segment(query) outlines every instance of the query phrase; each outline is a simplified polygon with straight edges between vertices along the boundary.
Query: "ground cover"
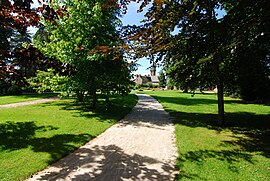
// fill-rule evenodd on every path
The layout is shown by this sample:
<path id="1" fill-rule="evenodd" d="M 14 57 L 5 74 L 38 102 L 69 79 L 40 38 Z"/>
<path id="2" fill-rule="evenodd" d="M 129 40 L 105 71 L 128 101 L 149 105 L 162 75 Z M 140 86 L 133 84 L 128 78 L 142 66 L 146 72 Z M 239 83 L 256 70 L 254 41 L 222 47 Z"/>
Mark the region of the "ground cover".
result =
<path id="1" fill-rule="evenodd" d="M 0 96 L 0 105 L 7 104 L 15 103 L 20 102 L 35 100 L 39 99 L 46 98 L 54 96 L 57 96 L 57 94 L 49 93 L 45 93 L 43 94 L 25 94 L 17 96 Z"/>
<path id="2" fill-rule="evenodd" d="M 94 111 L 86 105 L 73 102 L 73 100 L 63 100 L 35 105 L 4 109 L 0 109 L 0 181 L 22 180 L 28 177 L 32 174 L 46 167 L 57 160 L 71 152 L 91 139 L 95 137 L 126 115 L 133 107 L 136 103 L 137 99 L 135 95 L 127 95 L 129 96 L 111 98 L 111 105 L 101 103 L 98 108 Z"/>
<path id="3" fill-rule="evenodd" d="M 230 98 L 225 98 L 225 108 L 227 125 L 223 127 L 217 126 L 217 102 L 216 95 L 209 95 L 197 94 L 193 97 L 189 94 L 182 93 L 178 91 L 154 91 L 146 93 L 155 97 L 170 114 L 174 121 L 176 128 L 177 145 L 179 152 L 179 156 L 177 162 L 177 167 L 179 170 L 178 180 L 211 180 L 215 181 L 220 180 L 269 180 L 270 174 L 270 107 L 265 105 L 251 104 L 246 104 L 238 100 Z"/>

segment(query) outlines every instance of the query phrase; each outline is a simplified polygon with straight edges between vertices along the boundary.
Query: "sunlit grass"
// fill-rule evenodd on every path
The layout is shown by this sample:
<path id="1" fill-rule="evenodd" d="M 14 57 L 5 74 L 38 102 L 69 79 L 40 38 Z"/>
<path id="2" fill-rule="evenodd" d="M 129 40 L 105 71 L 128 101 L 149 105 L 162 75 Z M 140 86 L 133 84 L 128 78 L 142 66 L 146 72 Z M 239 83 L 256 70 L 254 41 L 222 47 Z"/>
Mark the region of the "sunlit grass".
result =
<path id="1" fill-rule="evenodd" d="M 227 126 L 223 127 L 219 127 L 217 123 L 217 101 L 216 95 L 211 95 L 197 94 L 193 97 L 189 94 L 185 94 L 178 91 L 154 91 L 146 93 L 155 97 L 169 113 L 174 120 L 176 128 L 177 145 L 179 153 L 177 164 L 179 171 L 178 180 L 229 180 L 233 181 L 252 180 L 269 180 L 270 176 L 270 107 L 265 105 L 251 104 L 245 104 L 238 100 L 230 98 L 225 98 L 225 109 Z"/>
<path id="2" fill-rule="evenodd" d="M 131 110 L 137 101 L 136 95 L 127 95 L 129 96 L 112 98 L 112 103 L 109 107 L 101 103 L 97 110 L 92 110 L 86 105 L 76 103 L 71 100 L 64 100 L 53 102 L 15 108 L 0 109 L 0 181 L 22 180 L 28 177 L 32 174 L 46 167 L 98 135 L 122 118 Z"/>
<path id="3" fill-rule="evenodd" d="M 46 98 L 54 96 L 58 95 L 57 94 L 49 93 L 45 94 L 27 94 L 16 96 L 0 96 L 0 105 L 7 104 L 15 103 L 20 102 L 35 100 L 39 99 Z"/>

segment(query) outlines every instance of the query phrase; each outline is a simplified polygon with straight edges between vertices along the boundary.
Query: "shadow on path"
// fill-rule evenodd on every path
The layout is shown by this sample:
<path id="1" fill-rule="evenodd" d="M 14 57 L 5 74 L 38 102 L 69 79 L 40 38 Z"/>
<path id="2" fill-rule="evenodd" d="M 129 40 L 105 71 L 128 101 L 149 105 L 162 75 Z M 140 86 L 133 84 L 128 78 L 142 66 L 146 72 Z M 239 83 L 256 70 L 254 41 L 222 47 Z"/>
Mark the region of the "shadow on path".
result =
<path id="1" fill-rule="evenodd" d="M 103 147 L 96 146 L 91 149 L 87 148 L 82 148 L 75 152 L 73 156 L 69 156 L 62 160 L 58 162 L 56 168 L 60 172 L 52 172 L 42 175 L 38 180 L 68 180 L 81 181 L 98 180 L 102 181 L 111 180 L 123 180 L 127 179 L 136 180 L 170 180 L 172 176 L 168 173 L 172 173 L 174 169 L 170 165 L 163 163 L 162 169 L 163 173 L 158 170 L 154 169 L 150 169 L 147 165 L 156 164 L 161 162 L 149 157 L 136 154 L 132 155 L 126 154 L 124 150 L 115 145 L 109 145 L 107 146 L 101 146 Z"/>
<path id="2" fill-rule="evenodd" d="M 147 95 L 138 95 L 139 99 L 138 103 L 128 115 L 117 124 L 113 126 L 96 138 L 92 140 L 82 147 L 66 157 L 60 160 L 47 169 L 32 176 L 29 180 L 75 180 L 73 181 L 94 180 L 107 181 L 111 180 L 115 181 L 126 180 L 173 180 L 175 172 L 176 147 L 173 145 L 174 131 L 174 127 L 167 114 L 159 103 L 154 99 Z"/>

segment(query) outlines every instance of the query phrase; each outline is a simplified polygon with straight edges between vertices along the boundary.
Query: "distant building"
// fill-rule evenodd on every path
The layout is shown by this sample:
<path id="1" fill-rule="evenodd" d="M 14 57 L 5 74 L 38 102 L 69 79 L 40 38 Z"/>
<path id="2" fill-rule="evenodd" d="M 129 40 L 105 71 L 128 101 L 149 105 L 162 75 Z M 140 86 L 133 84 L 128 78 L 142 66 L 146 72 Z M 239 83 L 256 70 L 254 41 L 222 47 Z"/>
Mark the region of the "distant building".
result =
<path id="1" fill-rule="evenodd" d="M 150 75 L 146 75 L 144 76 L 139 74 L 135 75 L 134 83 L 135 82 L 137 84 L 143 84 L 152 83 L 153 85 L 157 85 L 159 84 L 159 80 L 157 75 L 156 77 L 156 66 L 154 62 L 153 63 L 150 68 Z"/>

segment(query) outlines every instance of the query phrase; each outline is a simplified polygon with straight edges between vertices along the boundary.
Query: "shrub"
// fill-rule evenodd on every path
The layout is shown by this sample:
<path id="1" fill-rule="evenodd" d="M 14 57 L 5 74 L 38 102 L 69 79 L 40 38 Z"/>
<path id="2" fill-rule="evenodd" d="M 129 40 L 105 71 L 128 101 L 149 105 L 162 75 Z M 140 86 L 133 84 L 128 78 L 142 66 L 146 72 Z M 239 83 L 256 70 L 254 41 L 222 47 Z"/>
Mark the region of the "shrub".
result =
<path id="1" fill-rule="evenodd" d="M 154 87 L 152 88 L 159 88 L 161 86 L 157 85 L 153 85 L 155 84 L 151 85 Z"/>
<path id="2" fill-rule="evenodd" d="M 147 85 L 148 88 L 153 88 L 153 84 L 150 82 L 148 82 Z"/>
<path id="3" fill-rule="evenodd" d="M 7 93 L 7 89 L 8 89 L 10 85 L 4 81 L 2 80 L 0 80 L 0 95 L 3 95 Z"/>
<path id="4" fill-rule="evenodd" d="M 9 95 L 21 95 L 22 94 L 22 90 L 19 86 L 15 85 L 12 85 L 12 86 L 8 88 L 7 93 Z"/>
<path id="5" fill-rule="evenodd" d="M 136 84 L 134 87 L 134 89 L 139 89 L 143 86 L 140 84 Z"/>

